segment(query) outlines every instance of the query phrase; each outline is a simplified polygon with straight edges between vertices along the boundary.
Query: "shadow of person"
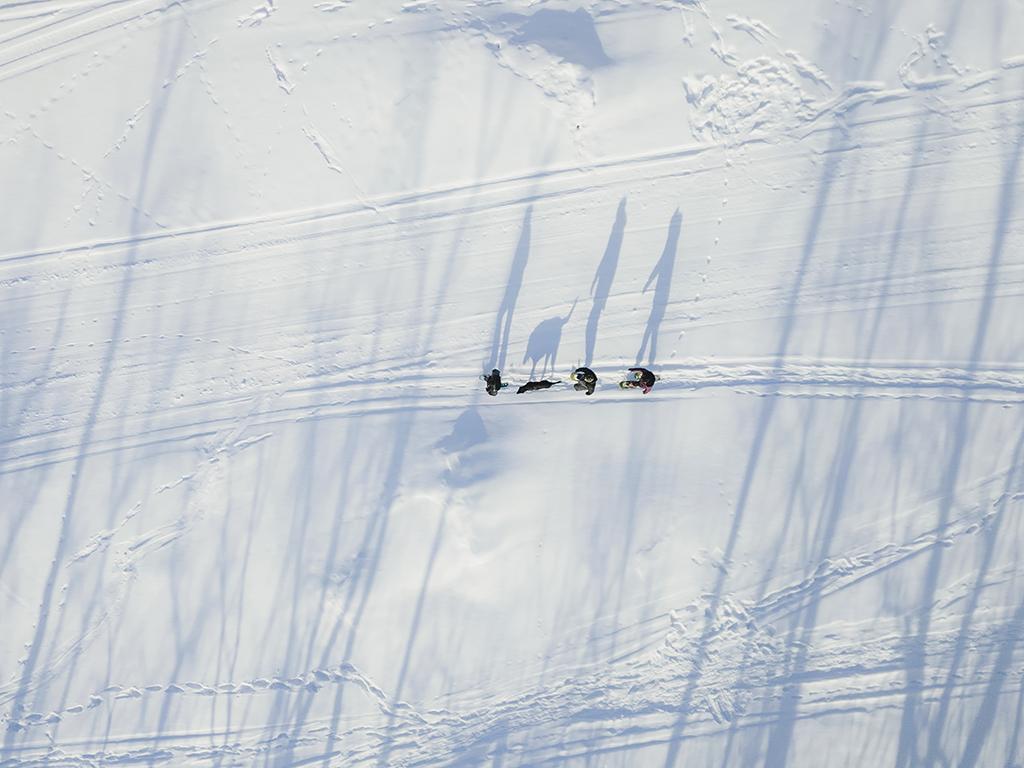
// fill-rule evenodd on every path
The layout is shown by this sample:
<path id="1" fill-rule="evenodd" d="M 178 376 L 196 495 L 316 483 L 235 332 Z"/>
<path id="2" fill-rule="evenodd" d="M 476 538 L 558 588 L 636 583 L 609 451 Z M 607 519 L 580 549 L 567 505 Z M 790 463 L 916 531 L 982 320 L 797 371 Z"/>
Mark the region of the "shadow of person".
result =
<path id="1" fill-rule="evenodd" d="M 626 213 L 626 197 L 620 201 L 616 216 L 604 254 L 599 264 L 590 289 L 593 301 L 587 323 L 585 341 L 585 365 L 590 366 L 593 361 L 598 325 L 600 317 L 606 306 L 617 267 L 627 218 Z"/>
<path id="2" fill-rule="evenodd" d="M 655 362 L 658 334 L 669 299 L 673 271 L 676 258 L 679 238 L 681 230 L 682 214 L 677 208 L 671 219 L 666 243 L 662 253 L 643 289 L 645 293 L 653 282 L 655 286 L 651 310 L 640 348 L 636 357 L 636 364 L 641 365 L 645 352 L 648 352 L 647 366 Z"/>
<path id="3" fill-rule="evenodd" d="M 528 206 L 525 212 L 520 235 L 513 257 L 504 294 L 496 316 L 490 355 L 484 367 L 487 371 L 493 368 L 504 369 L 507 354 L 511 324 L 515 307 L 522 284 L 529 253 L 531 230 L 532 206 Z"/>
<path id="4" fill-rule="evenodd" d="M 446 453 L 452 453 L 465 450 L 488 440 L 488 435 L 484 422 L 475 408 L 469 407 L 460 414 L 453 423 L 451 432 L 436 442 L 435 447 Z"/>

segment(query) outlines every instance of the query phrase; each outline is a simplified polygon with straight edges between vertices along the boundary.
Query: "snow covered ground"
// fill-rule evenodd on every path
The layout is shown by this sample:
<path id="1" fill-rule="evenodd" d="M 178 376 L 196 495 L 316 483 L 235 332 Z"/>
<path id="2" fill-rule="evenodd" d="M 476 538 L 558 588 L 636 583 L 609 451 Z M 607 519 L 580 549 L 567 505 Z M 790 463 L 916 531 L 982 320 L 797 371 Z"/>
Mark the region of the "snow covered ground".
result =
<path id="1" fill-rule="evenodd" d="M 169 764 L 173 765 L 1016 766 L 1024 764 L 1024 11 L 1023 0 L 792 0 L 510 0 L 25 0 L 0 3 L 0 766 Z M 478 375 L 496 365 L 509 381 L 565 376 L 583 362 L 601 376 L 593 398 L 566 387 L 488 398 Z M 625 369 L 640 362 L 663 377 L 649 396 L 615 386 Z"/>

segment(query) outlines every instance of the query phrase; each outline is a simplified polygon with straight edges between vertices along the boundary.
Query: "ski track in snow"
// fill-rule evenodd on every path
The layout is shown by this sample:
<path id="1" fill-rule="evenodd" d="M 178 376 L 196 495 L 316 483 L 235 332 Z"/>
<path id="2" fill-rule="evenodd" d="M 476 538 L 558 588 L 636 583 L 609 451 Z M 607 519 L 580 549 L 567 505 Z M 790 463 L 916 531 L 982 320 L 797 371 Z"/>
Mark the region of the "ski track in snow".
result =
<path id="1" fill-rule="evenodd" d="M 661 380 L 644 401 L 658 402 L 707 396 L 720 389 L 749 396 L 830 399 L 899 399 L 1006 404 L 1024 403 L 1024 367 L 1013 370 L 917 365 L 894 361 L 884 366 L 860 366 L 852 361 L 714 361 L 675 362 L 657 367 Z M 260 425 L 325 418 L 345 418 L 388 413 L 408 407 L 410 393 L 421 410 L 459 410 L 465 407 L 466 398 L 479 390 L 476 369 L 446 367 L 441 375 L 402 371 L 416 364 L 395 361 L 394 365 L 303 377 L 287 388 L 252 392 L 244 400 L 237 397 L 179 406 L 179 425 L 166 424 L 156 429 L 146 425 L 148 413 L 116 416 L 117 436 L 103 437 L 102 423 L 88 455 L 158 443 L 191 442 L 206 434 L 196 431 L 215 426 L 218 422 L 192 420 L 196 407 L 223 409 L 222 424 Z M 2 441 L 6 455 L 1 473 L 20 472 L 70 460 L 80 454 L 75 439 L 80 426 L 72 425 Z M 546 392 L 542 401 L 505 394 L 490 407 L 589 404 L 566 385 Z M 612 373 L 611 363 L 592 363 L 600 378 L 595 399 L 625 402 L 637 399 L 637 393 L 619 391 L 616 381 L 626 372 Z M 232 412 L 247 409 L 252 397 L 258 399 L 271 395 L 276 406 L 264 408 L 240 421 Z M 286 367 L 267 375 L 276 381 L 294 374 L 293 368 Z M 361 383 L 365 380 L 386 379 L 387 384 L 373 387 Z M 316 406 L 302 403 L 313 392 L 319 397 Z M 524 379 L 528 371 L 508 373 L 512 380 Z M 43 386 L 46 382 L 35 381 L 26 387 Z M 555 374 L 568 377 L 568 368 Z M 131 428 L 135 421 L 139 421 L 139 432 Z"/>
<path id="2" fill-rule="evenodd" d="M 2 336 L 0 477 L 31 500 L 31 481 L 102 456 L 184 455 L 175 474 L 145 474 L 145 492 L 96 513 L 60 555 L 53 621 L 63 626 L 68 590 L 79 580 L 96 594 L 77 625 L 46 637 L 45 659 L 26 675 L 7 658 L 0 669 L 1 765 L 219 762 L 342 765 L 561 764 L 691 741 L 732 739 L 738 732 L 858 715 L 908 719 L 955 704 L 982 712 L 1024 696 L 1024 672 L 1015 649 L 1024 638 L 1024 609 L 1004 597 L 1024 574 L 1018 559 L 990 554 L 1024 509 L 1020 462 L 995 467 L 951 453 L 940 493 L 883 511 L 848 544 L 816 529 L 804 551 L 758 579 L 733 559 L 732 541 L 703 559 L 715 586 L 686 601 L 668 587 L 627 615 L 608 609 L 585 624 L 552 630 L 548 653 L 509 682 L 460 687 L 428 699 L 373 677 L 337 645 L 322 663 L 286 668 L 271 658 L 260 676 L 158 679 L 125 675 L 109 659 L 104 687 L 71 686 L 80 658 L 103 651 L 104 635 L 121 621 L 148 564 L 193 544 L 198 527 L 221 515 L 234 465 L 279 451 L 279 432 L 298 425 L 320 430 L 369 417 L 485 411 L 564 409 L 671 407 L 722 399 L 758 409 L 765 430 L 780 402 L 856 410 L 879 401 L 952 413 L 1018 414 L 1024 403 L 1024 370 L 1010 345 L 983 344 L 993 309 L 980 310 L 976 344 L 945 356 L 814 352 L 811 336 L 790 347 L 789 327 L 863 317 L 863 337 L 884 312 L 902 312 L 919 323 L 926 313 L 1023 304 L 1022 213 L 1012 195 L 1020 180 L 999 170 L 1013 157 L 1024 96 L 1020 55 L 980 71 L 962 68 L 935 26 L 903 37 L 908 53 L 889 81 L 840 82 L 767 22 L 700 2 L 640 4 L 636 13 L 683 15 L 687 45 L 703 35 L 721 70 L 680 74 L 678 98 L 689 104 L 688 140 L 656 152 L 601 156 L 586 129 L 570 141 L 581 163 L 375 195 L 365 193 L 321 122 L 304 114 L 297 139 L 351 196 L 316 208 L 271 211 L 237 219 L 184 221 L 128 193 L 94 163 L 48 139 L 38 115 L 59 110 L 88 77 L 109 74 L 139 32 L 228 3 L 110 0 L 105 2 L 18 4 L 0 9 L 0 87 L 92 50 L 91 58 L 26 114 L 4 113 L 0 142 L 25 142 L 81 176 L 83 202 L 100 188 L 146 223 L 133 234 L 0 252 L 0 300 L 11 322 Z M 632 14 L 615 3 L 588 3 L 572 16 L 575 48 L 535 34 L 526 5 L 501 16 L 484 1 L 455 10 L 442 3 L 414 2 L 386 10 L 484 46 L 497 66 L 535 88 L 573 123 L 589 123 L 601 98 L 589 35 Z M 797 622 L 897 573 L 966 561 L 978 551 L 988 558 L 922 590 L 921 606 L 846 619 Z M 237 35 L 260 35 L 260 78 L 288 102 L 304 99 L 304 69 L 277 53 L 272 36 L 294 20 L 287 5 L 248 0 L 226 13 Z M 599 392 L 587 399 L 564 385 L 538 395 L 481 400 L 479 375 L 490 354 L 508 355 L 504 377 L 517 384 L 530 374 L 567 376 L 597 328 Z M 682 210 L 678 264 L 652 289 L 665 230 L 636 211 L 676 197 Z M 217 39 L 189 30 L 205 46 L 174 69 L 162 91 L 197 78 L 226 123 L 232 118 L 206 60 Z M 692 355 L 687 338 L 776 329 L 780 340 L 752 354 Z M 610 224 L 591 213 L 623 200 L 629 215 L 603 300 L 593 271 Z M 650 395 L 620 391 L 614 384 L 652 334 L 660 381 Z M 905 224 L 913 177 L 933 183 L 927 206 L 963 206 L 957 219 Z M 102 158 L 118 158 L 139 139 L 157 106 L 147 99 L 128 111 Z M 392 501 L 344 515 L 337 529 L 364 528 L 359 557 L 385 532 Z M 818 226 L 829 185 L 843 190 L 828 210 L 833 223 L 881 208 L 868 233 Z M 462 262 L 497 265 L 476 275 L 428 272 L 449 237 Z M 337 626 L 355 635 L 360 580 L 345 574 Z M 388 291 L 399 274 L 419 284 L 418 307 L 410 309 Z M 312 5 L 316 15 L 350 24 L 359 2 Z M 573 231 L 601 227 L 597 252 L 575 253 Z M 729 245 L 729 223 L 766 232 L 763 242 Z M 28 614 L 36 607 L 8 582 L 3 555 L 0 588 Z M 148 729 L 154 711 L 180 716 L 170 731 Z M 546 362 L 535 372 L 527 363 L 532 328 Z M 283 607 L 275 631 L 302 634 Z M 511 337 L 493 308 L 504 289 Z M 576 639 L 587 632 L 599 638 L 583 660 Z M 238 152 L 246 152 L 245 126 L 230 130 Z M 517 235 L 528 243 L 516 286 Z M 912 240 L 918 260 L 892 265 Z M 94 394 L 105 381 L 117 382 L 121 396 Z M 364 436 L 386 464 L 402 464 Z M 995 209 L 967 201 L 1001 199 Z M 191 319 L 177 329 L 171 311 Z"/>

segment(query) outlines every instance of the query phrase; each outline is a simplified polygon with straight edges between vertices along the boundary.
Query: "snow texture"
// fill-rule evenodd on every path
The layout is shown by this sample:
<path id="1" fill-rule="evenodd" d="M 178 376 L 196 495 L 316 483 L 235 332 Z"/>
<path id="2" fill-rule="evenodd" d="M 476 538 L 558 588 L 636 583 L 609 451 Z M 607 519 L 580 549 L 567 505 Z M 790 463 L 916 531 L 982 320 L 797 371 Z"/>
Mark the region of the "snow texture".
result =
<path id="1" fill-rule="evenodd" d="M 0 4 L 0 567 L 0 765 L 645 766 L 1019 766 L 1024 764 L 1024 580 L 1024 4 L 1008 2 L 753 0 L 326 0 L 36 0 Z M 636 364 L 661 376 L 649 395 L 616 384 Z M 564 383 L 578 364 L 594 368 L 600 380 L 592 398 Z M 511 386 L 490 398 L 479 376 L 495 366 Z M 520 383 L 544 377 L 563 384 L 517 396 Z"/>

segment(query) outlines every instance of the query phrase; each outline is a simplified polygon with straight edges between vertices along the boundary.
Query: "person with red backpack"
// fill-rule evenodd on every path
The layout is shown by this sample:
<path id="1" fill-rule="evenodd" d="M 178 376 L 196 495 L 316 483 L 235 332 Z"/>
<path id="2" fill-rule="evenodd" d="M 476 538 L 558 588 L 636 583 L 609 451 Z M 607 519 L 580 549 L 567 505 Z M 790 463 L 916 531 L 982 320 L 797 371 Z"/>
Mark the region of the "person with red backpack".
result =
<path id="1" fill-rule="evenodd" d="M 619 383 L 620 388 L 624 389 L 629 388 L 638 388 L 642 389 L 643 395 L 649 393 L 658 379 L 650 370 L 643 368 L 637 367 L 628 369 L 634 376 L 630 379 L 624 380 Z"/>

